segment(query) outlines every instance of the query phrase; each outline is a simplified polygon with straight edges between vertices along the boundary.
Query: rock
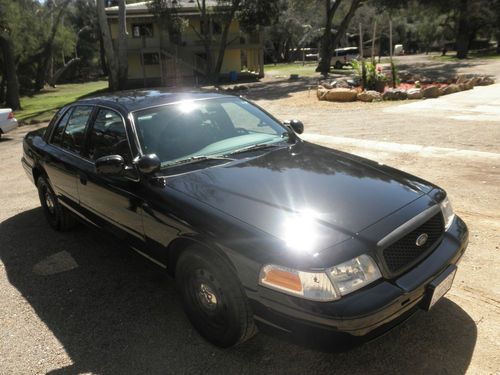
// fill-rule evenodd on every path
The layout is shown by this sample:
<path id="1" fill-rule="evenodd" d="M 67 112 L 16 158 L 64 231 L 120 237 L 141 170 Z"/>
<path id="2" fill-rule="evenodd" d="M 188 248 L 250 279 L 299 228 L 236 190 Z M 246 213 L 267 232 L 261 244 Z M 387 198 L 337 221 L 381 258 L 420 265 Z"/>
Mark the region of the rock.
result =
<path id="1" fill-rule="evenodd" d="M 482 86 L 491 85 L 495 83 L 495 81 L 492 77 L 486 76 L 485 77 L 481 77 L 483 78 L 477 83 L 478 86 Z"/>
<path id="2" fill-rule="evenodd" d="M 407 99 L 407 95 L 406 91 L 399 89 L 389 89 L 382 95 L 383 100 L 403 100 Z"/>
<path id="3" fill-rule="evenodd" d="M 439 93 L 439 88 L 436 86 L 432 85 L 427 87 L 422 90 L 422 94 L 424 98 L 435 98 L 439 97 L 440 91 Z"/>
<path id="4" fill-rule="evenodd" d="M 451 84 L 441 88 L 440 91 L 441 95 L 446 95 L 456 93 L 461 91 L 460 86 L 461 85 L 455 84 Z"/>
<path id="5" fill-rule="evenodd" d="M 357 100 L 365 102 L 380 101 L 382 100 L 382 96 L 379 92 L 371 90 L 367 90 L 357 94 Z"/>
<path id="6" fill-rule="evenodd" d="M 325 87 L 323 88 L 330 89 L 335 88 L 336 82 L 337 81 L 327 81 L 323 80 L 319 82 L 319 85 Z"/>
<path id="7" fill-rule="evenodd" d="M 482 77 L 478 76 L 476 76 L 471 78 L 471 83 L 472 81 L 473 86 L 476 86 L 480 84 L 482 80 Z"/>
<path id="8" fill-rule="evenodd" d="M 357 97 L 357 91 L 355 90 L 350 89 L 346 88 L 334 88 L 336 89 L 327 90 L 327 93 L 323 96 L 324 100 L 342 102 L 346 102 L 355 101 Z"/>
<path id="9" fill-rule="evenodd" d="M 456 84 L 462 84 L 469 80 L 471 78 L 467 77 L 469 76 L 465 74 L 462 74 L 458 75 L 456 80 Z"/>
<path id="10" fill-rule="evenodd" d="M 412 88 L 407 91 L 407 98 L 410 99 L 414 100 L 417 99 L 422 99 L 423 95 L 421 89 L 417 88 Z"/>
<path id="11" fill-rule="evenodd" d="M 362 81 L 361 77 L 357 76 L 352 76 L 346 81 L 353 86 L 357 87 L 361 85 Z"/>
<path id="12" fill-rule="evenodd" d="M 317 96 L 319 100 L 327 100 L 325 99 L 326 93 L 329 91 L 323 86 L 319 85 L 317 91 Z"/>
<path id="13" fill-rule="evenodd" d="M 335 88 L 350 88 L 351 86 L 348 81 L 349 80 L 343 79 L 338 79 L 336 83 Z"/>
<path id="14" fill-rule="evenodd" d="M 469 79 L 463 83 L 464 89 L 465 90 L 469 90 L 473 88 L 474 86 L 474 79 Z"/>

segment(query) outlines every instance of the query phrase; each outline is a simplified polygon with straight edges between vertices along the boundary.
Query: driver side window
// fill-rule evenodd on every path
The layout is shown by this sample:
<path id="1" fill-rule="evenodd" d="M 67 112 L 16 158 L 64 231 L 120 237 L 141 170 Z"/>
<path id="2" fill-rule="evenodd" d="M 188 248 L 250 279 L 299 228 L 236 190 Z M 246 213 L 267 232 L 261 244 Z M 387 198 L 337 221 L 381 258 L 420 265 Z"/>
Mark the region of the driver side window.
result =
<path id="1" fill-rule="evenodd" d="M 121 116 L 115 111 L 107 109 L 99 109 L 99 111 L 94 122 L 89 135 L 89 144 L 88 155 L 90 159 L 95 161 L 97 159 L 104 156 L 115 155 L 119 155 L 123 157 L 126 164 L 130 164 L 132 160 L 131 153 L 126 132 L 125 125 Z"/>

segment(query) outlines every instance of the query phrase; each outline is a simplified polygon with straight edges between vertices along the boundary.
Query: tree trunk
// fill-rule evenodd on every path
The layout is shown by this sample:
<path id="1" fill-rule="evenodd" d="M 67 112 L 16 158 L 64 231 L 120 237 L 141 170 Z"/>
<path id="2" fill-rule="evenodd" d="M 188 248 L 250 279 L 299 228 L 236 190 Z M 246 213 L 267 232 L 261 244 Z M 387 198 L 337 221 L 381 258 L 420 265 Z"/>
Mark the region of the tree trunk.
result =
<path id="1" fill-rule="evenodd" d="M 459 16 L 457 32 L 456 40 L 457 58 L 462 59 L 467 58 L 470 42 L 470 30 L 468 8 L 468 0 L 460 0 L 459 7 Z"/>
<path id="2" fill-rule="evenodd" d="M 118 62 L 115 55 L 113 44 L 105 10 L 105 6 L 104 1 L 97 1 L 97 8 L 98 18 L 101 34 L 103 42 L 107 65 L 108 71 L 108 83 L 110 91 L 116 91 L 119 87 Z"/>
<path id="3" fill-rule="evenodd" d="M 80 61 L 80 59 L 78 58 L 73 58 L 67 63 L 62 67 L 57 70 L 51 78 L 49 78 L 49 84 L 53 87 L 55 87 L 55 85 L 58 81 L 69 68 Z"/>
<path id="4" fill-rule="evenodd" d="M 225 52 L 227 45 L 227 40 L 231 23 L 235 15 L 237 9 L 239 8 L 241 0 L 233 0 L 231 8 L 227 16 L 226 22 L 225 22 L 220 42 L 218 55 L 217 60 L 214 71 L 214 81 L 218 82 L 224 58 Z"/>
<path id="5" fill-rule="evenodd" d="M 2 78 L 0 82 L 0 106 L 5 100 L 5 91 L 6 81 L 5 68 L 4 71 L 2 73 Z"/>
<path id="6" fill-rule="evenodd" d="M 2 51 L 3 57 L 3 61 L 5 65 L 5 79 L 7 83 L 5 98 L 6 106 L 13 110 L 17 110 L 21 109 L 20 101 L 19 96 L 19 85 L 18 81 L 15 61 L 13 53 L 13 48 L 11 38 L 5 32 L 0 35 L 0 47 Z"/>
<path id="7" fill-rule="evenodd" d="M 119 25 L 118 53 L 118 88 L 121 90 L 125 89 L 127 84 L 128 70 L 128 59 L 127 42 L 128 34 L 127 36 L 126 19 L 126 7 L 125 0 L 119 0 L 118 7 L 119 5 L 119 17 L 118 21 Z"/>
<path id="8" fill-rule="evenodd" d="M 201 3 L 197 0 L 198 7 L 201 13 L 201 17 L 202 25 L 200 23 L 200 30 L 201 34 L 199 36 L 201 39 L 204 47 L 206 58 L 206 75 L 210 80 L 213 75 L 213 63 L 212 50 L 211 46 L 212 42 L 211 34 L 209 28 L 209 19 L 206 7 L 206 0 L 201 0 Z"/>
<path id="9" fill-rule="evenodd" d="M 332 46 L 330 50 L 337 48 L 341 38 L 344 36 L 351 21 L 357 10 L 362 4 L 362 0 L 352 0 L 352 2 L 348 12 L 343 19 L 341 23 L 337 29 L 337 32 L 333 40 Z"/>
<path id="10" fill-rule="evenodd" d="M 102 34 L 99 29 L 99 48 L 100 46 L 99 55 L 100 63 L 103 74 L 107 76 L 109 72 L 108 71 L 108 67 L 106 61 L 105 51 L 103 39 Z"/>
<path id="11" fill-rule="evenodd" d="M 71 0 L 66 0 L 60 5 L 58 13 L 54 22 L 52 25 L 51 32 L 48 39 L 45 43 L 42 53 L 40 55 L 40 59 L 38 65 L 36 78 L 35 83 L 35 90 L 40 91 L 44 86 L 46 79 L 51 58 L 52 57 L 54 40 L 63 14 L 66 8 Z"/>
<path id="12" fill-rule="evenodd" d="M 331 0 L 324 0 L 326 8 L 326 17 L 325 28 L 324 33 L 322 38 L 320 54 L 321 59 L 317 68 L 316 67 L 316 71 L 320 72 L 322 75 L 327 76 L 329 72 L 330 68 L 330 63 L 332 55 L 332 30 L 333 18 L 342 0 L 333 0 L 333 5 Z"/>

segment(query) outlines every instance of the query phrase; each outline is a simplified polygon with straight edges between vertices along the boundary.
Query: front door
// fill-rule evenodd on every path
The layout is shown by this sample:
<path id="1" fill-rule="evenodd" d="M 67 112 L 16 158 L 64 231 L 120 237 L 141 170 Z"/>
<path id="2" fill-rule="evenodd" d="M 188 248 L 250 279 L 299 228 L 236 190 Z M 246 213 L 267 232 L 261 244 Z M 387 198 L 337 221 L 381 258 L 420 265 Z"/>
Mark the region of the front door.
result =
<path id="1" fill-rule="evenodd" d="M 93 106 L 82 106 L 70 107 L 62 117 L 55 127 L 52 138 L 49 143 L 49 147 L 53 149 L 44 156 L 45 169 L 49 178 L 51 185 L 59 199 L 62 203 L 75 209 L 78 209 L 79 197 L 76 177 L 78 168 L 80 168 L 87 163 L 81 156 L 85 135 L 86 126 L 91 116 L 93 110 Z"/>
<path id="2" fill-rule="evenodd" d="M 81 206 L 86 211 L 88 216 L 99 225 L 105 227 L 121 238 L 128 241 L 133 247 L 143 247 L 144 241 L 142 218 L 142 201 L 138 196 L 140 185 L 137 176 L 134 172 L 127 172 L 125 176 L 106 176 L 96 173 L 94 162 L 100 157 L 112 155 L 122 155 L 127 165 L 132 165 L 132 156 L 126 130 L 124 118 L 116 111 L 106 108 L 99 108 L 93 123 L 89 126 L 88 139 L 88 149 L 86 156 L 90 162 L 79 173 L 77 180 Z"/>

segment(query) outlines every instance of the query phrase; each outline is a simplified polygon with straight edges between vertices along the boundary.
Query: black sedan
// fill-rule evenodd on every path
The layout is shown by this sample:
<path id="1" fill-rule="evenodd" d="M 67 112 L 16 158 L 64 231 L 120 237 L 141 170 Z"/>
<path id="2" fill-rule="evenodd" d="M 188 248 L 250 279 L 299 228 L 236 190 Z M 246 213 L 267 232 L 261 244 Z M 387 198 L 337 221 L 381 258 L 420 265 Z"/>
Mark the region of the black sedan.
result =
<path id="1" fill-rule="evenodd" d="M 348 338 L 375 336 L 402 321 L 418 309 L 430 309 L 451 287 L 458 263 L 468 244 L 468 227 L 454 213 L 445 192 L 429 182 L 372 161 L 303 141 L 298 136 L 303 130 L 302 122 L 293 120 L 281 123 L 263 110 L 242 98 L 214 93 L 169 93 L 153 90 L 127 92 L 78 101 L 60 109 L 47 128 L 26 134 L 22 163 L 28 175 L 38 188 L 41 204 L 50 225 L 57 230 L 68 230 L 79 220 L 108 231 L 174 277 L 188 317 L 201 335 L 216 345 L 228 347 L 250 338 L 256 331 L 256 325 L 264 324 L 288 332 L 332 332 Z"/>

